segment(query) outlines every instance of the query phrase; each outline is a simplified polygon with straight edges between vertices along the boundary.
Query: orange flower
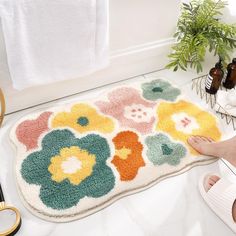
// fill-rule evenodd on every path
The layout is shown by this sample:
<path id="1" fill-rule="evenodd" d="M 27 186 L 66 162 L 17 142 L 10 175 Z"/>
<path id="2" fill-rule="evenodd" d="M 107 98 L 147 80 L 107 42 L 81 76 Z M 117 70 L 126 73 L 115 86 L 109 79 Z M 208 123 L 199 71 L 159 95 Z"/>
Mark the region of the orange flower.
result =
<path id="1" fill-rule="evenodd" d="M 139 142 L 139 138 L 137 134 L 133 132 L 129 131 L 124 131 L 119 133 L 118 133 L 116 137 L 113 138 L 113 142 L 115 146 L 115 155 L 113 158 L 112 162 L 116 167 L 120 175 L 120 180 L 122 181 L 126 181 L 133 180 L 136 176 L 140 167 L 145 166 L 145 163 L 142 157 L 142 155 L 143 145 Z"/>

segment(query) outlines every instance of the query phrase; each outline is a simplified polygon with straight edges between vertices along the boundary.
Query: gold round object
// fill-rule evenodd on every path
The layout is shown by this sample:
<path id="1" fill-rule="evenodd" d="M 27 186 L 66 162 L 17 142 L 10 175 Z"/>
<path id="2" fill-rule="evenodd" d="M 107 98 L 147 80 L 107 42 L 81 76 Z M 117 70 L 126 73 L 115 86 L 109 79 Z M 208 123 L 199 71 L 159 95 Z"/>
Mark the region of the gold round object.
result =
<path id="1" fill-rule="evenodd" d="M 0 128 L 1 126 L 4 118 L 5 112 L 5 100 L 4 95 L 1 89 L 0 90 L 0 102 L 1 106 L 0 121 Z"/>
<path id="2" fill-rule="evenodd" d="M 21 224 L 21 220 L 20 213 L 15 207 L 7 206 L 6 206 L 5 202 L 0 202 L 0 212 L 2 211 L 9 210 L 13 211 L 16 215 L 16 219 L 14 224 L 10 229 L 0 232 L 0 236 L 5 236 L 12 235 L 16 232 L 17 232 Z"/>

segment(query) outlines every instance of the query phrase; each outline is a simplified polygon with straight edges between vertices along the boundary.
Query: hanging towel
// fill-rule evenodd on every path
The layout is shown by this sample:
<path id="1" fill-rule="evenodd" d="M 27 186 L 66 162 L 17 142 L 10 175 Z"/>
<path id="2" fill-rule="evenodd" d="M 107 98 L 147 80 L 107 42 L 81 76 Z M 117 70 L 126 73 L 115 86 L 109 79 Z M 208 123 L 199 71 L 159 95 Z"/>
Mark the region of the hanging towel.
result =
<path id="1" fill-rule="evenodd" d="M 13 83 L 13 87 L 20 90 L 32 86 L 56 82 L 67 79 L 71 79 L 91 73 L 108 65 L 108 0 L 0 0 L 0 10 L 3 32 L 5 40 L 9 69 Z"/>

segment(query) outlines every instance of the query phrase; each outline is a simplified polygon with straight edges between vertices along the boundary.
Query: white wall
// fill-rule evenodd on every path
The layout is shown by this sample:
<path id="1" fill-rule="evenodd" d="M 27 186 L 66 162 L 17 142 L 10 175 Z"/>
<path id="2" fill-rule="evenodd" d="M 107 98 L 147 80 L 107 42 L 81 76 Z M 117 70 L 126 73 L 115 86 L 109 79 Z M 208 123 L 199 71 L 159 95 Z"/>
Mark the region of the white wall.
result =
<path id="1" fill-rule="evenodd" d="M 111 62 L 109 67 L 86 77 L 76 79 L 44 86 L 36 87 L 24 90 L 20 92 L 12 88 L 7 66 L 6 55 L 2 33 L 0 30 L 0 85 L 3 89 L 5 93 L 8 113 L 40 103 L 89 89 L 143 73 L 162 68 L 166 63 L 166 56 L 172 43 L 172 36 L 174 32 L 176 23 L 178 17 L 179 1 L 175 0 L 110 0 L 110 46 Z"/>
<path id="2" fill-rule="evenodd" d="M 110 22 L 111 26 L 110 30 L 111 36 L 111 50 L 123 49 L 134 46 L 140 45 L 159 40 L 164 39 L 171 37 L 175 28 L 179 6 L 180 1 L 172 0 L 114 0 L 110 2 Z"/>
<path id="3" fill-rule="evenodd" d="M 3 89 L 5 93 L 8 113 L 31 106 L 65 96 L 83 91 L 106 84 L 114 82 L 133 76 L 159 69 L 164 67 L 167 62 L 167 55 L 173 42 L 172 38 L 179 13 L 180 5 L 181 0 L 110 0 L 110 49 L 111 61 L 109 67 L 88 76 L 76 79 L 44 86 L 35 87 L 18 92 L 12 88 L 7 64 L 5 48 L 2 33 L 0 27 L 0 85 Z M 228 0 L 229 4 L 224 15 L 224 19 L 228 22 L 236 22 L 236 0 Z M 212 66 L 212 58 L 207 56 L 207 60 Z M 190 0 L 182 0 L 187 2 Z"/>

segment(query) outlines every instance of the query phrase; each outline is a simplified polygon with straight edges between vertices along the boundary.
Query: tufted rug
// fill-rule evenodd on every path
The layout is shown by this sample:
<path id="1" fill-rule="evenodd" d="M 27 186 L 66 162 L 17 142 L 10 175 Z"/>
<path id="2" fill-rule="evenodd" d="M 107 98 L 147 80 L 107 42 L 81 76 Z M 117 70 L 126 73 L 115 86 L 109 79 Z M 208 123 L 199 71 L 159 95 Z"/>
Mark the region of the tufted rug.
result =
<path id="1" fill-rule="evenodd" d="M 94 100 L 73 103 L 58 107 L 52 107 L 45 110 L 28 115 L 19 120 L 12 129 L 10 136 L 17 149 L 16 164 L 16 176 L 19 193 L 26 207 L 35 215 L 46 220 L 57 222 L 65 222 L 82 218 L 107 206 L 120 198 L 143 190 L 164 179 L 184 172 L 197 165 L 212 163 L 215 159 L 202 156 L 191 148 L 187 143 L 187 138 L 191 135 L 202 135 L 209 136 L 215 140 L 219 140 L 221 136 L 216 117 L 185 98 L 180 89 L 172 85 L 169 81 L 162 79 L 146 79 L 141 81 L 113 88 Z"/>

